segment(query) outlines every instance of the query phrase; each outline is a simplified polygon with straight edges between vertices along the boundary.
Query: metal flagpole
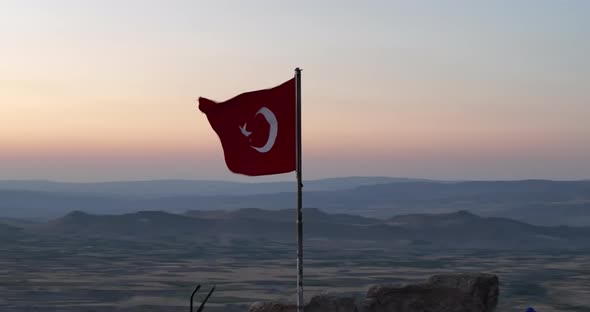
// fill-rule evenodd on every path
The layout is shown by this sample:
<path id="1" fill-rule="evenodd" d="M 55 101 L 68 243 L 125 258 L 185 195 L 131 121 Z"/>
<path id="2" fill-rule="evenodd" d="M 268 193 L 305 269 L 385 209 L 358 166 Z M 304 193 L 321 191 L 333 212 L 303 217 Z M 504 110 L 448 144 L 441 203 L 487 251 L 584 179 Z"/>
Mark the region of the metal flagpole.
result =
<path id="1" fill-rule="evenodd" d="M 302 181 L 302 151 L 301 128 L 301 69 L 296 67 L 295 71 L 296 93 L 296 164 L 297 186 L 297 312 L 303 312 L 304 301 L 303 292 L 303 233 L 302 210 L 302 190 L 303 186 Z"/>

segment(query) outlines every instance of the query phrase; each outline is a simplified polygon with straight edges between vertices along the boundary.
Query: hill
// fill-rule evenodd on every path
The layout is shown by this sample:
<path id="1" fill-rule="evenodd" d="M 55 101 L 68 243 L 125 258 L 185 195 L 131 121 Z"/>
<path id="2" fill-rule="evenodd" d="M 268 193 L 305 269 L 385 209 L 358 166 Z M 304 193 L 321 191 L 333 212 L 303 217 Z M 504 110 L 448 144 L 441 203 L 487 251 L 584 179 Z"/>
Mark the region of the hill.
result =
<path id="1" fill-rule="evenodd" d="M 590 225 L 590 181 L 559 181 L 525 180 L 521 181 L 424 182 L 402 182 L 367 185 L 344 190 L 322 191 L 310 191 L 305 185 L 304 200 L 305 207 L 315 207 L 330 213 L 344 213 L 376 218 L 389 218 L 396 215 L 416 213 L 441 213 L 463 210 L 476 213 L 483 216 L 504 217 L 538 225 L 570 225 L 579 226 Z M 0 190 L 0 217 L 27 218 L 54 218 L 71 211 L 77 210 L 96 214 L 121 213 L 151 210 L 159 210 L 176 213 L 183 213 L 187 211 L 226 210 L 234 210 L 253 207 L 261 209 L 274 210 L 293 208 L 295 201 L 295 194 L 291 192 L 249 195 L 219 195 L 213 196 L 179 195 L 144 198 L 127 195 L 106 195 L 90 194 Z"/>
<path id="2" fill-rule="evenodd" d="M 223 238 L 258 239 L 270 238 L 282 241 L 289 241 L 294 239 L 294 210 L 272 211 L 265 211 L 257 209 L 246 209 L 235 211 L 188 212 L 184 215 L 168 213 L 160 211 L 146 211 L 117 215 L 93 215 L 78 211 L 70 213 L 63 217 L 50 221 L 35 228 L 35 233 L 101 238 L 132 239 L 164 239 L 204 241 Z M 350 230 L 357 228 L 367 240 L 375 239 L 371 230 L 357 226 L 361 224 L 369 224 L 372 220 L 355 216 L 338 215 L 332 216 L 313 209 L 305 209 L 305 213 L 310 213 L 306 226 L 307 235 L 311 238 L 338 239 L 350 239 L 359 237 L 359 233 Z"/>
<path id="3" fill-rule="evenodd" d="M 571 227 L 553 227 L 537 226 L 505 218 L 489 217 L 480 217 L 465 211 L 459 211 L 454 213 L 442 214 L 417 214 L 397 216 L 386 221 L 388 225 L 403 229 L 405 233 L 417 240 L 421 240 L 436 244 L 444 245 L 459 246 L 467 248 L 509 248 L 534 249 L 561 245 L 566 248 L 576 248 L 590 245 L 586 238 L 590 233 L 590 228 L 586 227 L 581 228 Z"/>
<path id="4" fill-rule="evenodd" d="M 181 195 L 205 196 L 228 195 L 245 195 L 268 194 L 284 192 L 292 192 L 296 186 L 295 181 L 287 182 L 245 183 L 236 182 L 207 180 L 163 180 L 96 182 L 92 183 L 75 183 L 35 180 L 0 180 L 0 190 L 11 190 L 58 193 L 112 196 L 114 195 L 144 198 L 152 198 Z M 304 181 L 307 191 L 332 191 L 352 189 L 359 186 L 398 182 L 427 181 L 422 179 L 417 179 L 386 177 L 341 177 Z"/>
<path id="5" fill-rule="evenodd" d="M 445 214 L 416 214 L 399 216 L 386 220 L 381 220 L 341 214 L 337 215 L 326 214 L 318 210 L 305 209 L 304 236 L 306 240 L 322 240 L 337 244 L 345 244 L 352 241 L 359 241 L 386 246 L 411 246 L 425 248 L 514 249 L 574 249 L 590 247 L 590 242 L 586 239 L 590 233 L 590 228 L 554 227 L 536 226 L 504 218 L 485 218 L 463 211 Z M 118 215 L 92 215 L 81 212 L 73 212 L 63 217 L 46 223 L 35 228 L 32 233 L 46 235 L 66 235 L 70 237 L 85 237 L 113 239 L 195 241 L 215 241 L 220 239 L 233 238 L 243 240 L 257 240 L 262 239 L 272 241 L 293 242 L 295 237 L 294 210 L 264 211 L 256 209 L 245 209 L 232 212 L 223 211 L 207 212 L 190 212 L 184 215 L 180 215 L 157 211 L 147 211 Z"/>
<path id="6" fill-rule="evenodd" d="M 243 208 L 245 209 L 231 210 L 197 211 L 187 211 L 185 215 L 202 219 L 225 220 L 242 220 L 249 219 L 265 221 L 284 222 L 293 222 L 296 214 L 296 209 L 285 209 L 273 211 L 254 208 Z M 313 222 L 321 222 L 341 224 L 362 225 L 373 224 L 381 222 L 380 220 L 355 215 L 341 214 L 327 214 L 319 209 L 311 208 L 305 208 L 304 211 L 306 220 Z"/>
<path id="7" fill-rule="evenodd" d="M 23 233 L 21 228 L 16 227 L 4 224 L 0 224 L 0 241 L 5 240 L 12 240 L 23 237 Z"/>

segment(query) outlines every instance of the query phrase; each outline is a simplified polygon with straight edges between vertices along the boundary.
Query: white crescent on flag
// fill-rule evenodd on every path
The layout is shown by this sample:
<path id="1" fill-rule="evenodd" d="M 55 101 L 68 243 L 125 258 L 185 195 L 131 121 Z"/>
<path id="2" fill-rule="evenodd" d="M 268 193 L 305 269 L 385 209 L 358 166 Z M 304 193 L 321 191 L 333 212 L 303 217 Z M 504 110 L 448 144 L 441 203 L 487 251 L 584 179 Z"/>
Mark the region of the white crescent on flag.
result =
<path id="1" fill-rule="evenodd" d="M 275 115 L 271 110 L 266 107 L 261 107 L 254 116 L 262 115 L 269 124 L 270 128 L 269 131 L 269 135 L 266 144 L 261 147 L 257 147 L 251 146 L 252 148 L 261 153 L 266 153 L 270 151 L 274 145 L 278 132 L 278 122 Z M 252 133 L 246 129 L 248 123 L 244 123 L 244 125 L 239 127 L 241 132 L 245 137 L 249 137 Z"/>

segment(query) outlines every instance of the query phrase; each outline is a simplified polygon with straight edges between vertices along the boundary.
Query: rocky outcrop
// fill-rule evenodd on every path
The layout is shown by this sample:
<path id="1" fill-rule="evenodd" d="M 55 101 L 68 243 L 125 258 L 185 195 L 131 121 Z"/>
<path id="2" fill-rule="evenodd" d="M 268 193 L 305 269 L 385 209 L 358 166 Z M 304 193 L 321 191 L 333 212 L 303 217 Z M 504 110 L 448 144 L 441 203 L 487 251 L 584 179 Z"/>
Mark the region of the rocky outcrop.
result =
<path id="1" fill-rule="evenodd" d="M 296 305 L 290 304 L 285 304 L 273 302 L 258 302 L 251 305 L 248 311 L 251 312 L 297 312 L 297 310 Z"/>
<path id="2" fill-rule="evenodd" d="M 387 285 L 374 285 L 368 290 L 365 300 L 358 304 L 353 297 L 340 297 L 325 295 L 313 297 L 305 307 L 305 312 L 451 312 L 493 312 L 497 304 L 499 292 L 499 282 L 497 276 L 489 274 L 447 274 L 432 276 L 428 281 L 419 284 L 403 286 Z M 287 312 L 296 311 L 296 306 L 270 302 L 268 303 L 255 303 L 250 307 L 249 312 Z"/>
<path id="3" fill-rule="evenodd" d="M 335 312 L 358 312 L 358 309 L 356 305 L 355 299 L 351 297 L 340 297 L 329 295 L 322 295 L 313 297 L 310 301 L 305 307 L 305 312 L 322 312 L 326 311 Z"/>
<path id="4" fill-rule="evenodd" d="M 497 276 L 489 274 L 445 274 L 432 276 L 428 281 L 428 283 L 436 287 L 443 287 L 454 288 L 460 290 L 465 294 L 471 297 L 478 305 L 480 310 L 486 312 L 490 312 L 494 310 L 498 302 L 499 292 L 499 281 Z"/>
<path id="5" fill-rule="evenodd" d="M 388 285 L 377 285 L 370 288 L 367 294 L 367 298 L 363 304 L 362 312 L 409 312 L 426 311 L 449 312 L 490 312 L 494 310 L 497 303 L 499 291 L 499 281 L 495 275 L 485 274 L 448 274 L 433 276 L 425 283 L 400 287 Z"/>

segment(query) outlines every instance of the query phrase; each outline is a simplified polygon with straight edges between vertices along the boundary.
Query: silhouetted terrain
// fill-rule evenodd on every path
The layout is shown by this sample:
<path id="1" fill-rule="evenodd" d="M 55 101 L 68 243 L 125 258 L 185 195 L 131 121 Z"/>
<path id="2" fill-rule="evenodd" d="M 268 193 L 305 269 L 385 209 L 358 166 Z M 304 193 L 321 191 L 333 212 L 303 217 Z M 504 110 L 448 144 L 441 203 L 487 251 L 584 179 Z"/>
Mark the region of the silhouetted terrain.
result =
<path id="1" fill-rule="evenodd" d="M 218 290 L 207 311 L 245 311 L 248 303 L 267 299 L 289 301 L 294 291 L 295 221 L 293 183 L 249 184 L 197 181 L 152 181 L 97 184 L 0 183 L 0 294 L 0 310 L 8 312 L 70 312 L 87 311 L 106 312 L 185 311 L 190 292 L 196 283 L 217 284 Z M 393 181 L 380 178 L 348 178 L 305 183 L 304 203 L 306 207 L 304 214 L 306 294 L 311 296 L 327 290 L 337 293 L 363 293 L 369 284 L 418 281 L 432 274 L 483 271 L 497 274 L 502 282 L 499 311 L 522 311 L 528 304 L 547 311 L 583 311 L 590 303 L 585 294 L 589 293 L 590 232 L 590 221 L 590 181 L 557 182 L 549 181 L 449 182 L 402 180 Z"/>
<path id="2" fill-rule="evenodd" d="M 0 241 L 4 240 L 17 238 L 22 236 L 22 229 L 12 226 L 4 224 L 0 224 Z"/>
<path id="3" fill-rule="evenodd" d="M 488 217 L 480 217 L 465 211 L 445 214 L 420 214 L 404 215 L 385 220 L 342 214 L 331 215 L 316 209 L 304 209 L 306 239 L 321 240 L 344 244 L 349 241 L 374 245 L 431 248 L 513 249 L 571 249 L 590 248 L 590 227 L 558 227 L 536 226 L 504 218 Z M 244 209 L 235 211 L 192 211 L 182 215 L 156 211 L 146 211 L 117 215 L 93 215 L 78 211 L 70 213 L 63 217 L 47 222 L 26 225 L 20 229 L 5 224 L 0 230 L 0 234 L 21 231 L 29 235 L 52 235 L 85 238 L 145 241 L 156 240 L 173 240 L 179 242 L 203 242 L 224 239 L 257 240 L 271 238 L 275 241 L 290 242 L 294 239 L 294 210 L 267 211 L 258 209 Z"/>
<path id="4" fill-rule="evenodd" d="M 245 195 L 264 194 L 284 192 L 292 192 L 296 186 L 295 182 L 244 183 L 236 182 L 201 180 L 162 180 L 140 181 L 124 181 L 81 183 L 74 183 L 33 180 L 0 180 L 0 190 L 19 190 L 47 192 L 105 195 L 122 195 L 149 198 L 178 195 L 197 195 L 201 196 L 224 195 Z M 305 186 L 308 191 L 325 191 L 344 190 L 365 185 L 372 185 L 385 183 L 427 181 L 423 179 L 417 179 L 386 177 L 341 177 L 306 181 Z"/>
<path id="5" fill-rule="evenodd" d="M 396 215 L 415 213 L 440 213 L 464 210 L 485 216 L 504 217 L 539 225 L 590 225 L 590 181 L 549 181 L 541 180 L 478 182 L 419 182 L 408 180 L 404 182 L 386 183 L 386 178 L 343 178 L 343 180 L 324 180 L 306 183 L 304 197 L 304 206 L 318 208 L 330 213 L 345 213 L 386 219 Z M 295 197 L 294 192 L 285 192 L 249 195 L 169 195 L 170 190 L 150 193 L 148 188 L 141 192 L 137 190 L 154 182 L 125 182 L 129 192 L 94 191 L 89 193 L 82 193 L 74 183 L 73 190 L 59 192 L 20 190 L 0 190 L 0 217 L 33 218 L 52 219 L 75 210 L 96 214 L 120 213 L 153 210 L 181 213 L 193 210 L 234 210 L 242 208 L 281 209 L 294 207 Z M 254 192 L 271 192 L 292 184 L 280 184 L 276 188 L 270 184 L 238 184 Z M 373 183 L 377 180 L 385 183 L 357 186 L 360 183 Z M 192 182 L 187 182 L 184 193 L 189 191 Z M 338 189 L 327 191 L 313 190 L 318 189 Z M 222 189 L 229 192 L 231 187 Z M 116 189 L 116 184 L 108 186 Z"/>
<path id="6" fill-rule="evenodd" d="M 103 312 L 186 311 L 190 294 L 195 284 L 218 285 L 207 311 L 216 312 L 245 311 L 251 302 L 265 300 L 291 301 L 295 285 L 295 210 L 268 211 L 257 209 L 243 209 L 235 211 L 191 211 L 184 214 L 175 214 L 159 211 L 145 211 L 114 215 L 94 215 L 79 211 L 45 222 L 31 222 L 8 219 L 0 220 L 0 310 L 8 312 L 69 312 L 88 311 Z M 305 265 L 305 290 L 308 297 L 328 291 L 339 294 L 363 294 L 370 284 L 416 282 L 434 274 L 464 272 L 487 272 L 497 274 L 502 282 L 499 311 L 522 312 L 525 307 L 533 304 L 544 311 L 583 311 L 588 305 L 590 250 L 590 228 L 536 226 L 508 219 L 481 217 L 465 211 L 440 214 L 414 214 L 378 219 L 342 214 L 328 214 L 316 209 L 306 209 L 304 213 Z"/>

